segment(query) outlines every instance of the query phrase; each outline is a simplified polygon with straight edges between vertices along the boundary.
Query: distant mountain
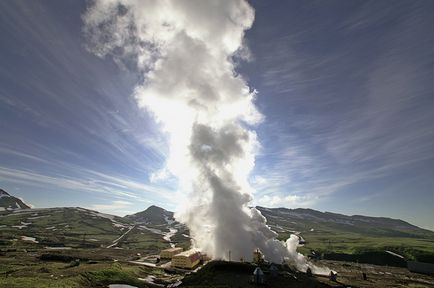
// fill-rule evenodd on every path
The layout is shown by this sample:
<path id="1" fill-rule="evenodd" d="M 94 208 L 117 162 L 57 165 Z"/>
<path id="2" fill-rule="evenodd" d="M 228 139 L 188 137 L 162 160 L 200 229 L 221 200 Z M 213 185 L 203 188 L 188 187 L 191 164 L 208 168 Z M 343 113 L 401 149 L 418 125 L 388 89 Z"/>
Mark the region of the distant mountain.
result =
<path id="1" fill-rule="evenodd" d="M 184 224 L 177 222 L 174 218 L 174 213 L 157 206 L 153 205 L 145 210 L 132 215 L 128 215 L 124 217 L 127 221 L 134 223 L 139 230 L 143 230 L 158 235 L 168 242 L 172 247 L 176 245 L 185 249 L 189 248 L 191 244 L 188 228 Z"/>
<path id="2" fill-rule="evenodd" d="M 11 195 L 5 191 L 1 189 L 0 190 L 0 210 L 5 210 L 24 209 L 30 209 L 31 207 L 26 204 L 21 200 Z"/>
<path id="3" fill-rule="evenodd" d="M 141 212 L 123 217 L 114 216 L 78 207 L 68 207 L 37 209 L 12 209 L 18 207 L 30 208 L 23 202 L 0 189 L 2 203 L 7 209 L 0 210 L 0 242 L 4 245 L 38 245 L 42 247 L 53 247 L 66 246 L 71 247 L 141 249 L 150 253 L 156 253 L 163 248 L 176 245 L 188 249 L 191 244 L 188 228 L 174 219 L 174 213 L 154 205 Z M 408 258 L 427 262 L 434 261 L 434 256 L 433 231 L 425 230 L 401 220 L 381 217 L 372 217 L 356 215 L 352 216 L 306 209 L 296 209 L 256 207 L 266 217 L 268 226 L 278 233 L 278 239 L 285 240 L 292 234 L 299 234 L 302 253 L 316 251 L 326 255 L 330 252 L 357 255 L 364 255 L 366 249 L 398 253 Z"/>
<path id="4" fill-rule="evenodd" d="M 423 229 L 402 220 L 382 217 L 372 217 L 356 215 L 350 216 L 328 212 L 322 212 L 311 209 L 266 208 L 257 206 L 256 208 L 267 218 L 267 224 L 271 226 L 276 232 L 290 232 L 294 231 L 301 232 L 309 232 L 317 230 L 327 232 L 349 232 L 372 236 L 396 237 L 429 238 L 434 237 L 434 232 L 429 230 Z"/>
<path id="5" fill-rule="evenodd" d="M 257 208 L 267 220 L 267 224 L 284 239 L 292 233 L 307 235 L 326 233 L 323 235 L 349 233 L 375 237 L 402 237 L 434 239 L 434 231 L 423 229 L 402 220 L 382 217 L 372 217 L 356 215 L 350 216 L 328 212 L 322 212 L 311 209 L 266 208 L 258 206 Z M 123 217 L 119 217 L 81 208 L 66 208 L 32 209 L 28 211 L 36 214 L 65 216 L 59 220 L 55 220 L 59 217 L 49 218 L 54 221 L 71 222 L 68 218 L 76 214 L 81 220 L 77 221 L 81 225 L 90 225 L 97 229 L 104 230 L 112 234 L 122 233 L 121 231 L 133 225 L 155 232 L 158 230 L 162 233 L 175 229 L 188 235 L 188 228 L 174 220 L 174 213 L 157 206 L 153 205 L 143 211 Z M 20 211 L 16 209 L 27 209 L 31 208 L 21 200 L 0 189 L 0 210 L 5 212 Z M 21 213 L 11 219 L 16 218 L 23 222 L 27 222 L 18 215 L 28 215 Z M 48 227 L 55 226 L 50 219 Z M 107 230 L 107 226 L 114 227 L 115 231 L 111 228 Z M 75 225 L 79 228 L 77 223 L 71 223 Z"/>
<path id="6" fill-rule="evenodd" d="M 147 224 L 154 226 L 166 225 L 174 222 L 174 213 L 154 205 L 152 205 L 145 210 L 134 214 L 125 216 L 125 218 L 136 223 Z"/>
<path id="7" fill-rule="evenodd" d="M 311 209 L 307 209 L 267 208 L 258 206 L 257 208 L 267 220 L 267 224 L 284 238 L 292 233 L 311 234 L 314 230 L 316 234 L 321 232 L 328 233 L 354 233 L 367 236 L 378 237 L 399 237 L 422 238 L 434 238 L 434 232 L 424 229 L 418 227 L 402 220 L 382 217 L 373 217 L 356 215 L 350 216 L 328 212 L 322 212 Z M 154 205 L 141 212 L 124 217 L 128 220 L 150 226 L 168 227 L 177 222 L 173 218 L 174 213 Z"/>
<path id="8" fill-rule="evenodd" d="M 78 207 L 69 207 L 26 209 L 6 209 L 0 210 L 0 244 L 11 245 L 18 241 L 19 246 L 27 244 L 51 247 L 66 246 L 70 247 L 99 248 L 97 247 L 132 249 L 142 249 L 151 253 L 159 253 L 160 249 L 174 245 L 181 246 L 187 249 L 190 245 L 190 239 L 188 229 L 183 225 L 173 220 L 173 212 L 167 211 L 156 206 L 152 206 L 142 212 L 125 217 L 116 216 Z M 2 190 L 2 199 L 12 197 Z"/>

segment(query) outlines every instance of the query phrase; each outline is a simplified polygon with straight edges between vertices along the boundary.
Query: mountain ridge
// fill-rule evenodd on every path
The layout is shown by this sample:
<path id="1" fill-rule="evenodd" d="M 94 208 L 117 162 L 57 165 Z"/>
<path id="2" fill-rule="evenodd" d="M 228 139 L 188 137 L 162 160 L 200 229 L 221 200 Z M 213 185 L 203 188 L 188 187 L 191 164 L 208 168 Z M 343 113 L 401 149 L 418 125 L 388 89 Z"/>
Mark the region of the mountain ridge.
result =
<path id="1" fill-rule="evenodd" d="M 79 207 L 38 208 L 34 209 L 9 209 L 0 211 L 0 225 L 5 245 L 29 245 L 30 238 L 34 244 L 43 247 L 107 248 L 130 249 L 141 249 L 150 253 L 159 253 L 160 249 L 177 246 L 187 249 L 191 246 L 190 233 L 187 226 L 176 221 L 172 212 L 152 204 L 143 211 L 121 217 Z M 306 255 L 314 251 L 316 255 L 324 255 L 325 259 L 336 257 L 353 257 L 351 261 L 373 252 L 382 254 L 392 252 L 403 256 L 410 260 L 414 259 L 424 262 L 434 263 L 434 231 L 420 228 L 402 220 L 383 217 L 373 217 L 358 215 L 349 216 L 330 212 L 321 212 L 313 209 L 299 208 L 294 209 L 282 208 L 269 208 L 257 206 L 257 208 L 267 220 L 267 224 L 276 234 L 278 240 L 286 241 L 293 233 L 300 238 L 299 251 Z M 11 195 L 3 193 L 3 197 Z"/>
<path id="2" fill-rule="evenodd" d="M 30 209 L 31 207 L 23 202 L 22 200 L 10 194 L 4 190 L 0 188 L 0 206 L 1 210 L 5 210 L 24 209 Z"/>
<path id="3" fill-rule="evenodd" d="M 254 207 L 261 211 L 266 210 L 274 210 L 295 211 L 293 212 L 301 211 L 305 211 L 312 212 L 318 215 L 319 214 L 322 216 L 333 216 L 350 218 L 355 219 L 371 219 L 391 221 L 397 222 L 420 229 L 426 230 L 429 231 L 434 232 L 434 231 L 424 228 L 422 228 L 416 225 L 410 223 L 404 220 L 397 218 L 388 217 L 382 216 L 374 216 L 362 215 L 358 214 L 348 215 L 340 213 L 325 211 L 324 212 L 310 208 L 289 208 L 283 207 L 271 208 L 260 206 L 258 206 Z"/>
<path id="4" fill-rule="evenodd" d="M 161 225 L 168 223 L 168 221 L 174 221 L 174 212 L 169 211 L 165 209 L 155 205 L 150 206 L 144 210 L 133 214 L 124 216 L 124 218 L 132 221 L 138 223 L 146 224 Z"/>
<path id="5" fill-rule="evenodd" d="M 425 238 L 434 237 L 434 232 L 430 230 L 418 227 L 403 220 L 384 217 L 375 217 L 359 215 L 354 215 L 350 216 L 343 214 L 328 212 L 321 212 L 313 209 L 299 208 L 294 209 L 284 208 L 269 208 L 258 206 L 257 208 L 263 216 L 267 218 L 267 224 L 273 227 L 284 226 L 290 229 L 301 232 L 306 232 L 312 229 L 319 229 L 325 232 L 332 231 L 336 231 L 367 234 L 373 236 L 408 237 L 420 237 Z M 288 222 L 293 223 L 288 226 Z"/>
<path id="6" fill-rule="evenodd" d="M 375 235 L 406 236 L 425 236 L 434 237 L 434 232 L 428 229 L 422 228 L 401 219 L 396 219 L 388 217 L 377 217 L 362 215 L 348 215 L 327 211 L 323 212 L 309 208 L 296 208 L 292 209 L 283 207 L 275 208 L 270 208 L 259 206 L 255 206 L 267 220 L 267 224 L 274 228 L 278 228 L 283 222 L 297 222 L 292 227 L 294 231 L 306 230 L 308 226 L 314 226 L 308 229 L 315 229 L 315 226 L 325 225 L 336 227 L 340 225 L 339 230 L 362 232 Z M 116 216 L 115 217 L 123 218 L 129 221 L 140 224 L 165 225 L 172 222 L 176 222 L 174 218 L 174 212 L 165 209 L 155 205 L 151 205 L 144 210 L 124 217 Z M 12 211 L 18 209 L 32 209 L 21 200 L 15 197 L 4 190 L 0 188 L 0 206 L 0 210 Z M 285 226 L 289 225 L 285 223 Z"/>
<path id="7" fill-rule="evenodd" d="M 308 208 L 298 208 L 292 209 L 280 207 L 281 208 L 271 208 L 255 206 L 267 220 L 267 224 L 275 230 L 279 230 L 280 222 L 300 221 L 293 227 L 293 231 L 300 232 L 305 232 L 317 228 L 331 228 L 348 232 L 358 232 L 365 233 L 370 235 L 410 237 L 434 237 L 434 231 L 422 228 L 400 219 L 396 219 L 387 217 L 376 217 L 361 215 L 348 215 L 330 212 L 323 212 Z M 123 217 L 129 220 L 140 223 L 150 223 L 154 225 L 163 225 L 168 219 L 173 221 L 174 212 L 169 211 L 155 205 L 151 205 L 146 209 L 140 212 Z M 288 222 L 284 226 L 288 226 Z"/>

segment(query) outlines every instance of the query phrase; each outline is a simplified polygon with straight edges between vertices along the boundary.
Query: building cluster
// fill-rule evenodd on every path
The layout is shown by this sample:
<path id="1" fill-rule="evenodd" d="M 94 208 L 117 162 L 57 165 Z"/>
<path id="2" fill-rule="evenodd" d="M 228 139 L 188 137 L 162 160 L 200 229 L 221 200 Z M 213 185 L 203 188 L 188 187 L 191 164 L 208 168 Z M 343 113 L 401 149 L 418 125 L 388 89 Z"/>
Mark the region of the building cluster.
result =
<path id="1" fill-rule="evenodd" d="M 166 249 L 160 252 L 160 259 L 171 259 L 171 266 L 177 268 L 192 269 L 198 265 L 203 258 L 199 251 L 193 249 L 185 251 L 179 247 L 172 248 Z"/>
<path id="2" fill-rule="evenodd" d="M 198 265 L 201 261 L 204 262 L 211 260 L 206 254 L 201 253 L 195 249 L 191 249 L 183 252 L 183 248 L 179 247 L 173 247 L 166 249 L 160 251 L 160 259 L 164 259 L 171 260 L 171 266 L 177 268 L 192 269 Z M 264 256 L 260 250 L 256 249 L 253 253 L 253 263 L 259 265 L 264 263 Z M 243 260 L 240 261 L 243 262 Z"/>

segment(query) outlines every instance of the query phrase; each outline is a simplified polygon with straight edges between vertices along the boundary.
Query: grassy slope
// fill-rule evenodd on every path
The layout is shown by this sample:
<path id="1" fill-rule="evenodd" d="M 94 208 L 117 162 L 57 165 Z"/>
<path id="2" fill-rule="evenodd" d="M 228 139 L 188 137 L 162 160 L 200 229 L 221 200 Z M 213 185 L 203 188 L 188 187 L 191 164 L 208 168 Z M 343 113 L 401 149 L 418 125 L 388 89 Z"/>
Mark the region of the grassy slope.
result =
<path id="1" fill-rule="evenodd" d="M 50 246 L 70 246 L 75 247 L 85 244 L 90 246 L 97 247 L 110 244 L 112 240 L 122 235 L 123 231 L 120 227 L 115 227 L 109 219 L 95 216 L 92 212 L 87 212 L 74 208 L 52 208 L 54 209 L 32 210 L 24 210 L 24 212 L 4 214 L 0 217 L 0 225 L 2 225 L 1 238 L 11 241 L 15 245 L 19 245 L 19 241 L 13 239 L 20 239 L 20 236 L 29 236 L 34 237 L 39 241 L 41 245 Z M 13 227 L 23 225 L 23 223 L 32 223 L 21 228 Z"/>
<path id="2" fill-rule="evenodd" d="M 0 278 L 0 287 L 16 288 L 27 287 L 43 288 L 50 287 L 107 287 L 108 284 L 127 284 L 134 285 L 138 287 L 147 287 L 143 282 L 138 280 L 138 277 L 146 277 L 149 273 L 144 268 L 125 264 L 115 263 L 111 261 L 102 261 L 95 264 L 91 264 L 83 263 L 76 267 L 68 267 L 69 263 L 39 261 L 27 253 L 17 253 L 12 257 L 0 257 L 0 274 L 3 274 Z"/>
<path id="3" fill-rule="evenodd" d="M 67 267 L 67 263 L 38 261 L 37 256 L 48 252 L 42 248 L 48 244 L 61 244 L 65 246 L 84 247 L 96 242 L 89 239 L 98 239 L 97 246 L 109 244 L 125 232 L 118 227 L 114 226 L 112 221 L 103 217 L 96 217 L 92 211 L 85 211 L 73 208 L 60 209 L 29 211 L 25 213 L 12 214 L 6 217 L 0 215 L 0 225 L 4 225 L 0 231 L 0 238 L 6 239 L 6 243 L 0 244 L 0 287 L 103 287 L 109 283 L 121 283 L 144 286 L 143 282 L 137 283 L 137 277 L 144 278 L 148 275 L 154 275 L 162 271 L 149 271 L 153 268 L 135 267 L 121 261 L 132 260 L 139 252 L 143 255 L 157 252 L 162 248 L 168 247 L 168 243 L 162 239 L 162 236 L 145 230 L 135 229 L 119 245 L 122 249 L 105 249 L 101 248 L 85 249 L 78 249 L 52 252 L 90 259 L 97 259 L 98 264 L 88 264 L 84 262 L 78 267 Z M 434 244 L 433 239 L 377 236 L 362 234 L 351 231 L 344 231 L 337 225 L 316 225 L 312 223 L 296 224 L 285 221 L 278 222 L 269 221 L 273 225 L 279 225 L 281 229 L 279 239 L 286 239 L 289 235 L 291 229 L 298 230 L 308 242 L 306 246 L 300 249 L 307 254 L 310 249 L 348 253 L 360 253 L 367 249 L 386 249 L 414 257 L 419 252 L 427 254 L 434 252 Z M 17 239 L 21 235 L 36 237 L 42 243 L 34 244 L 12 239 Z M 174 238 L 179 240 L 183 245 L 188 243 L 188 238 L 181 235 L 188 231 L 180 231 Z M 20 222 L 33 223 L 22 229 L 13 228 L 10 226 L 22 224 Z M 55 231 L 44 229 L 53 226 L 57 227 Z M 117 259 L 121 262 L 114 263 L 110 258 Z M 86 234 L 86 238 L 83 243 L 82 234 Z M 125 221 L 120 218 L 115 221 Z M 14 248 L 10 253 L 9 248 Z M 314 227 L 314 231 L 309 230 Z"/>
<path id="4" fill-rule="evenodd" d="M 127 219 L 116 217 L 112 220 L 108 219 L 112 216 L 101 215 L 94 211 L 77 208 L 51 208 L 53 209 L 23 210 L 16 213 L 5 212 L 0 214 L 0 248 L 4 247 L 15 248 L 41 248 L 47 246 L 67 246 L 75 248 L 93 248 L 106 247 L 112 244 L 114 240 L 118 238 L 135 225 Z M 169 243 L 163 239 L 163 235 L 154 233 L 137 225 L 116 246 L 125 249 L 142 249 L 148 253 L 158 254 L 160 250 L 169 247 Z M 189 232 L 185 230 L 185 227 L 181 227 L 171 241 L 187 249 L 190 245 L 189 239 L 181 235 Z M 40 243 L 33 243 L 21 240 L 21 236 L 27 236 L 34 237 Z M 169 232 L 168 228 L 163 225 L 147 225 L 150 227 L 161 230 L 163 232 Z"/>
<path id="5" fill-rule="evenodd" d="M 322 253 L 334 253 L 357 254 L 362 254 L 369 251 L 380 251 L 389 250 L 404 256 L 410 260 L 416 260 L 430 262 L 434 261 L 434 238 L 400 237 L 383 236 L 377 233 L 370 234 L 365 232 L 359 234 L 356 229 L 348 231 L 337 225 L 333 224 L 319 226 L 316 224 L 300 226 L 296 227 L 280 222 L 279 226 L 289 230 L 293 229 L 300 232 L 302 236 L 307 242 L 305 246 L 298 249 L 303 253 L 307 254 L 312 250 Z M 281 231 L 279 234 L 279 239 L 284 240 L 288 238 L 291 233 L 287 231 Z M 312 232 L 310 227 L 315 227 Z"/>
<path id="6" fill-rule="evenodd" d="M 124 224 L 125 228 L 114 225 L 111 220 L 100 216 L 93 211 L 74 208 L 52 208 L 54 209 L 24 210 L 19 213 L 0 213 L 0 247 L 27 248 L 50 246 L 63 246 L 97 248 L 109 245 L 134 224 L 120 217 L 115 218 L 116 223 Z M 326 254 L 331 253 L 362 254 L 368 251 L 380 251 L 389 250 L 405 256 L 407 259 L 428 262 L 434 262 L 434 238 L 431 231 L 415 231 L 419 234 L 408 237 L 408 233 L 404 234 L 399 233 L 392 238 L 393 231 L 365 227 L 361 229 L 348 225 L 344 225 L 331 222 L 323 222 L 319 223 L 314 221 L 276 218 L 268 217 L 268 222 L 275 231 L 279 232 L 279 239 L 286 240 L 293 231 L 300 231 L 307 244 L 299 250 L 307 255 L 311 249 Z M 164 241 L 161 235 L 142 229 L 135 229 L 117 246 L 126 249 L 141 249 L 150 253 L 157 253 L 160 249 L 169 247 L 168 242 Z M 183 228 L 171 239 L 184 248 L 189 248 L 189 239 L 181 235 L 189 233 Z M 19 240 L 21 235 L 34 237 L 41 243 L 35 244 Z M 22 225 L 22 222 L 31 224 L 21 229 L 12 226 Z M 156 225 L 151 227 L 167 231 L 164 226 Z"/>

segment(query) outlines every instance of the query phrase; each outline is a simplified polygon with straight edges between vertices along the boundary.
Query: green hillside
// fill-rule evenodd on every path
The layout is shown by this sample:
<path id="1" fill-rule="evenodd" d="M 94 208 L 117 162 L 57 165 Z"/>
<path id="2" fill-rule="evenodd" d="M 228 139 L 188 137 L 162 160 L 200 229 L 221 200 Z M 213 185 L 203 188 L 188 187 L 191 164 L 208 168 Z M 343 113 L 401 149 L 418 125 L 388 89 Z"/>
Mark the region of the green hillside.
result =
<path id="1" fill-rule="evenodd" d="M 62 246 L 77 247 L 81 246 L 92 247 L 102 247 L 110 244 L 115 239 L 124 233 L 125 230 L 130 228 L 132 224 L 120 217 L 99 213 L 95 211 L 79 208 L 52 208 L 48 209 L 36 209 L 16 210 L 12 212 L 1 212 L 0 219 L 1 233 L 3 244 L 9 243 L 11 245 L 18 246 L 36 244 L 51 247 Z M 23 237 L 31 237 L 36 239 L 32 240 L 22 240 Z"/>
<path id="2" fill-rule="evenodd" d="M 279 234 L 278 238 L 284 240 L 294 233 L 299 235 L 306 243 L 298 249 L 305 254 L 309 254 L 313 251 L 317 256 L 334 257 L 340 259 L 357 260 L 362 258 L 365 254 L 374 252 L 383 253 L 393 252 L 403 256 L 407 260 L 417 260 L 427 262 L 434 262 L 434 232 L 418 227 L 401 220 L 380 217 L 354 216 L 349 216 L 333 213 L 316 211 L 311 209 L 294 209 L 257 207 L 266 218 L 269 226 Z M 345 255 L 355 255 L 349 258 Z"/>
<path id="3" fill-rule="evenodd" d="M 0 247 L 36 247 L 52 249 L 56 247 L 87 248 L 103 248 L 142 249 L 151 253 L 157 253 L 160 249 L 175 245 L 186 248 L 190 246 L 189 232 L 186 226 L 174 221 L 173 212 L 151 205 L 148 209 L 130 216 L 120 217 L 81 208 L 21 209 L 10 211 L 0 211 Z M 344 259 L 352 261 L 362 261 L 367 254 L 375 258 L 393 255 L 390 252 L 403 256 L 405 260 L 415 260 L 434 263 L 434 232 L 426 230 L 397 219 L 361 216 L 349 216 L 333 213 L 316 211 L 311 209 L 294 209 L 257 207 L 267 219 L 267 224 L 278 233 L 279 240 L 285 240 L 292 234 L 299 234 L 302 245 L 299 250 L 305 254 L 328 259 Z"/>

